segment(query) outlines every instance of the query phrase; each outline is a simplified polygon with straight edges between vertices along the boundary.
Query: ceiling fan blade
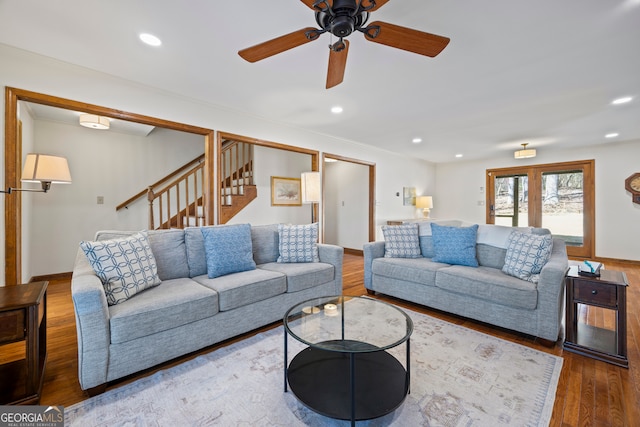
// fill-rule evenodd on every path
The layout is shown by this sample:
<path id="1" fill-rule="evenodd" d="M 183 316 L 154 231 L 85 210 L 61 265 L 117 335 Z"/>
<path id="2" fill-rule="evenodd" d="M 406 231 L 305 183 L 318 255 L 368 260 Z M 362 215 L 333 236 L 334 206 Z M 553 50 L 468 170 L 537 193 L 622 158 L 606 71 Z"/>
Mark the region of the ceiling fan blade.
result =
<path id="1" fill-rule="evenodd" d="M 379 27 L 379 33 L 374 38 L 375 30 L 364 31 L 367 40 L 426 56 L 435 57 L 446 47 L 450 40 L 449 38 L 420 31 L 379 21 L 374 21 L 366 27 L 370 29 L 375 26 Z"/>
<path id="2" fill-rule="evenodd" d="M 376 6 L 368 10 L 371 11 L 375 11 L 386 4 L 389 0 L 375 0 Z M 366 8 L 368 6 L 371 4 L 371 0 L 362 0 L 362 6 Z"/>
<path id="3" fill-rule="evenodd" d="M 329 89 L 339 84 L 343 81 L 349 45 L 348 40 L 343 40 L 345 47 L 340 51 L 330 50 L 327 78 L 326 89 Z"/>
<path id="4" fill-rule="evenodd" d="M 301 0 L 302 2 L 310 8 L 314 10 L 317 10 L 314 8 L 314 4 L 318 1 L 316 0 Z M 332 0 L 326 0 L 327 3 L 329 7 L 332 7 Z M 389 0 L 384 0 L 387 1 Z"/>
<path id="5" fill-rule="evenodd" d="M 316 29 L 312 27 L 308 27 L 303 29 L 284 35 L 248 48 L 239 51 L 238 53 L 241 57 L 249 62 L 255 62 L 283 52 L 287 50 L 291 49 L 312 41 L 312 39 L 307 38 L 306 33 L 309 31 L 316 31 Z"/>

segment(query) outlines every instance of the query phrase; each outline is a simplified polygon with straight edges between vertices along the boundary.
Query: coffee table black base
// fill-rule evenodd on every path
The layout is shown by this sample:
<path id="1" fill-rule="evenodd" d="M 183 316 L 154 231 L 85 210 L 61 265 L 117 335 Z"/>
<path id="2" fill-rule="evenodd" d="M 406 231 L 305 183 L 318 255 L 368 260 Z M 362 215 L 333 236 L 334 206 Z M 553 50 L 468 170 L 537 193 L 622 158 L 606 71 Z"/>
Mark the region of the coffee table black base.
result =
<path id="1" fill-rule="evenodd" d="M 398 360 L 384 350 L 368 353 L 356 353 L 348 354 L 317 349 L 309 347 L 296 355 L 287 369 L 287 376 L 290 389 L 301 402 L 316 412 L 335 419 L 352 420 L 352 413 L 350 387 L 351 369 L 351 357 L 353 357 L 355 388 L 354 398 L 355 410 L 354 420 L 366 420 L 380 417 L 394 411 L 404 401 L 409 389 L 409 380 L 406 370 Z"/>

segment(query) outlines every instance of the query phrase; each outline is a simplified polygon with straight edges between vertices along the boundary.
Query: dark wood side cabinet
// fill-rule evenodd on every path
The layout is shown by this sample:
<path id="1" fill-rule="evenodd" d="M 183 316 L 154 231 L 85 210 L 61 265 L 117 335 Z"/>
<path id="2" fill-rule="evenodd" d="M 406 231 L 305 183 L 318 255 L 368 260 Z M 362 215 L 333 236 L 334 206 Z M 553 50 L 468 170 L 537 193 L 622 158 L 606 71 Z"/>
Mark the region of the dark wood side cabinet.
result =
<path id="1" fill-rule="evenodd" d="M 48 282 L 36 282 L 27 284 L 0 287 L 0 353 L 15 352 L 17 356 L 0 365 L 0 404 L 39 404 L 42 387 L 47 356 L 46 337 L 46 295 Z M 20 348 L 20 344 L 15 343 L 24 343 L 24 351 Z"/>
<path id="2" fill-rule="evenodd" d="M 599 277 L 591 277 L 578 275 L 577 267 L 571 267 L 566 279 L 566 334 L 563 348 L 569 351 L 617 365 L 628 368 L 626 293 L 628 282 L 624 272 L 602 269 Z M 615 329 L 612 330 L 593 326 L 580 322 L 578 308 L 578 304 L 583 304 L 600 307 L 615 311 Z"/>

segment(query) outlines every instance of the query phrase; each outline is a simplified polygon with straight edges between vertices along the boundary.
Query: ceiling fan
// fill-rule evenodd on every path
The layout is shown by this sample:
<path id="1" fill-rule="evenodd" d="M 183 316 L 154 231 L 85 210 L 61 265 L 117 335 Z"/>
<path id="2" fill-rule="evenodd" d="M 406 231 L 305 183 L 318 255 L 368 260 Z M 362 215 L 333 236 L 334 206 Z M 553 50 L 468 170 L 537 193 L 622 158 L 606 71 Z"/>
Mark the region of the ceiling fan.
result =
<path id="1" fill-rule="evenodd" d="M 384 22 L 377 21 L 367 24 L 370 14 L 386 4 L 389 0 L 300 0 L 315 12 L 315 16 L 319 29 L 308 27 L 276 38 L 239 51 L 238 54 L 244 59 L 250 62 L 255 62 L 318 39 L 320 35 L 329 32 L 339 39 L 329 46 L 330 52 L 326 88 L 334 87 L 343 81 L 349 44 L 345 38 L 355 31 L 363 32 L 366 40 L 430 57 L 435 57 L 446 47 L 450 40 L 449 38 L 420 31 Z"/>

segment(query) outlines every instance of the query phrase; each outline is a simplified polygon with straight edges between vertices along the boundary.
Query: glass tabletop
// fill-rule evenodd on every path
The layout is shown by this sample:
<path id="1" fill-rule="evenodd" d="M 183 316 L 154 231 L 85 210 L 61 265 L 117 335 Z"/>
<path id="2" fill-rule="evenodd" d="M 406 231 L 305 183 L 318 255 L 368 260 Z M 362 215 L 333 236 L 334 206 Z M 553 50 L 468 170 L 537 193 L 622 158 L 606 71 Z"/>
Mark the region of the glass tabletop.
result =
<path id="1" fill-rule="evenodd" d="M 388 303 L 367 297 L 333 296 L 308 300 L 294 306 L 288 310 L 284 317 L 284 326 L 289 334 L 303 343 L 312 347 L 330 351 L 355 353 L 379 351 L 394 347 L 406 341 L 410 336 L 413 330 L 413 323 L 411 319 L 404 311 Z"/>

